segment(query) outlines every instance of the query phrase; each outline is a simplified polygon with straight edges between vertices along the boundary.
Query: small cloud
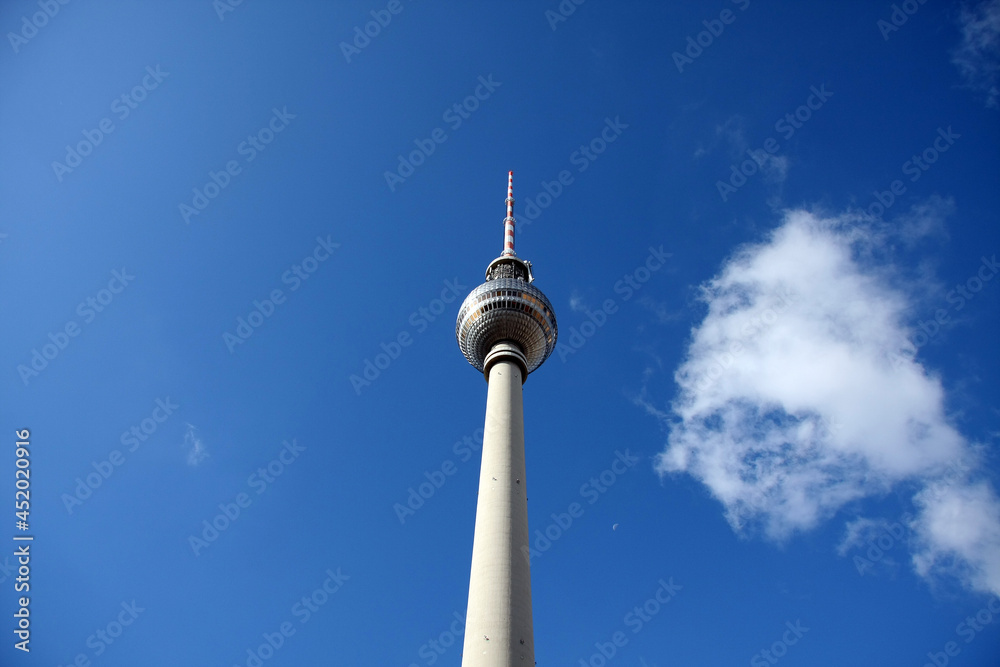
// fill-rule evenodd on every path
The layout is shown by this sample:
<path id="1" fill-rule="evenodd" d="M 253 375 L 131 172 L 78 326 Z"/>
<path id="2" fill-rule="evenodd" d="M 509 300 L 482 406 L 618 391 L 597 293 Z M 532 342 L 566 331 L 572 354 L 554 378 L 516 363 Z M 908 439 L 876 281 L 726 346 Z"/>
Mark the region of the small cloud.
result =
<path id="1" fill-rule="evenodd" d="M 670 423 L 672 416 L 669 412 L 662 410 L 647 398 L 647 393 L 644 389 L 640 395 L 632 398 L 633 403 L 644 410 L 647 414 L 657 419 L 666 424 Z M 648 375 L 647 377 L 643 379 L 648 379 Z"/>
<path id="2" fill-rule="evenodd" d="M 844 536 L 837 548 L 838 555 L 843 556 L 854 549 L 867 546 L 876 539 L 884 532 L 892 535 L 889 522 L 883 519 L 869 519 L 862 516 L 852 521 L 847 522 Z"/>
<path id="3" fill-rule="evenodd" d="M 744 118 L 738 114 L 730 117 L 725 123 L 716 126 L 714 139 L 708 147 L 699 146 L 693 157 L 699 158 L 713 151 L 720 143 L 724 143 L 728 149 L 728 159 L 734 164 L 738 166 L 753 155 L 765 183 L 772 186 L 777 186 L 779 190 L 787 178 L 789 167 L 789 160 L 787 156 L 772 154 L 762 148 L 763 140 L 754 148 L 746 138 Z"/>
<path id="4" fill-rule="evenodd" d="M 731 159 L 735 159 L 744 153 L 748 145 L 744 135 L 744 120 L 740 115 L 736 114 L 729 118 L 723 123 L 715 127 L 714 136 L 708 146 L 699 145 L 692 156 L 697 159 L 712 153 L 724 140 L 729 150 Z"/>
<path id="5" fill-rule="evenodd" d="M 654 315 L 660 324 L 668 324 L 674 322 L 682 321 L 686 314 L 682 311 L 672 311 L 667 305 L 665 301 L 656 300 L 648 296 L 644 296 L 639 299 L 638 303 L 645 309 Z"/>
<path id="6" fill-rule="evenodd" d="M 761 171 L 766 182 L 770 184 L 779 185 L 783 184 L 787 177 L 788 169 L 788 160 L 787 156 L 778 156 L 768 153 L 761 167 Z"/>
<path id="7" fill-rule="evenodd" d="M 910 210 L 893 221 L 898 230 L 898 234 L 907 246 L 911 247 L 926 239 L 947 239 L 948 235 L 945 220 L 956 212 L 953 198 L 943 198 L 938 195 L 933 195 L 926 200 L 913 206 Z"/>
<path id="8" fill-rule="evenodd" d="M 183 446 L 188 450 L 186 458 L 187 464 L 193 467 L 197 466 L 209 456 L 202 440 L 197 434 L 197 428 L 188 422 L 184 438 Z"/>
<path id="9" fill-rule="evenodd" d="M 998 89 L 998 75 L 1000 75 L 1000 0 L 986 0 L 973 7 L 963 5 L 959 17 L 959 27 L 962 33 L 962 41 L 952 54 L 952 62 L 959 70 L 965 80 L 967 87 L 985 94 L 987 107 L 1000 108 L 1000 89 Z"/>
<path id="10" fill-rule="evenodd" d="M 723 124 L 716 127 L 716 134 L 717 138 L 725 139 L 729 145 L 733 157 L 741 156 L 748 147 L 748 143 L 745 137 L 744 128 L 745 124 L 743 118 L 738 114 L 731 117 Z"/>
<path id="11" fill-rule="evenodd" d="M 583 300 L 583 297 L 575 289 L 570 296 L 569 304 L 572 311 L 577 312 L 585 312 L 588 310 Z"/>

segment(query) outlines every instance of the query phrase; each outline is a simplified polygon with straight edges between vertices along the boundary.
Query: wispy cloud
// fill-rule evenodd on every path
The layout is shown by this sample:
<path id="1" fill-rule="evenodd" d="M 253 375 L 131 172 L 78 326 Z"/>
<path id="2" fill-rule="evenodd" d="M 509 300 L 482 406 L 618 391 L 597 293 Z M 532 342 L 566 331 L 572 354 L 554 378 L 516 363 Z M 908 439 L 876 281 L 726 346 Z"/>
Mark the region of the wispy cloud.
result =
<path id="1" fill-rule="evenodd" d="M 715 126 L 714 135 L 707 146 L 699 144 L 692 156 L 696 159 L 709 155 L 717 149 L 719 145 L 724 143 L 729 152 L 729 159 L 736 159 L 741 156 L 748 146 L 744 130 L 745 122 L 742 116 L 738 114 L 734 114 L 723 123 Z"/>
<path id="2" fill-rule="evenodd" d="M 910 211 L 901 215 L 891 222 L 900 238 L 907 246 L 912 247 L 927 239 L 945 239 L 949 237 L 945 222 L 955 211 L 954 199 L 949 198 L 943 198 L 938 195 L 932 195 L 922 202 L 913 206 Z"/>
<path id="3" fill-rule="evenodd" d="M 576 290 L 572 290 L 569 301 L 569 305 L 572 311 L 585 313 L 588 309 L 581 294 Z"/>
<path id="4" fill-rule="evenodd" d="M 842 556 L 847 555 L 852 550 L 863 547 L 874 540 L 883 533 L 889 531 L 890 523 L 886 520 L 860 517 L 846 523 L 844 536 L 837 548 L 837 553 Z"/>
<path id="5" fill-rule="evenodd" d="M 657 300 L 649 296 L 643 296 L 637 301 L 643 308 L 653 314 L 659 323 L 664 324 L 680 321 L 683 317 L 683 312 L 680 310 L 671 310 L 665 301 Z"/>
<path id="6" fill-rule="evenodd" d="M 752 146 L 746 137 L 744 118 L 738 114 L 734 114 L 724 123 L 715 127 L 714 138 L 708 146 L 699 146 L 693 155 L 697 159 L 712 153 L 720 144 L 724 144 L 728 152 L 728 159 L 738 164 L 747 158 L 747 150 L 753 148 L 759 149 L 760 145 Z M 789 165 L 788 157 L 763 151 L 758 153 L 762 161 L 759 167 L 766 183 L 776 186 L 782 186 L 787 177 Z"/>
<path id="7" fill-rule="evenodd" d="M 998 90 L 998 77 L 1000 77 L 1000 0 L 986 0 L 973 7 L 967 5 L 962 7 L 959 17 L 959 27 L 962 33 L 962 41 L 952 54 L 952 61 L 958 68 L 969 87 L 985 94 L 987 107 L 998 108 L 1000 104 L 1000 90 Z"/>
<path id="8" fill-rule="evenodd" d="M 765 182 L 776 185 L 780 185 L 784 183 L 787 177 L 789 165 L 787 156 L 780 156 L 768 153 L 760 170 L 764 176 Z"/>
<path id="9" fill-rule="evenodd" d="M 655 465 L 661 474 L 686 472 L 699 479 L 724 506 L 727 519 L 738 532 L 762 532 L 771 539 L 785 540 L 797 531 L 808 530 L 865 497 L 882 495 L 904 481 L 921 489 L 913 499 L 914 567 L 923 576 L 944 571 L 947 563 L 962 565 L 949 569 L 971 587 L 1000 593 L 1000 502 L 989 486 L 970 475 L 953 476 L 955 460 L 976 471 L 977 451 L 955 428 L 945 410 L 945 394 L 940 379 L 918 361 L 910 323 L 917 297 L 896 285 L 884 263 L 884 235 L 877 234 L 865 219 L 849 215 L 826 217 L 802 210 L 787 212 L 782 225 L 763 243 L 741 248 L 701 290 L 709 313 L 694 331 L 685 359 L 674 375 L 680 390 L 668 417 L 645 401 L 644 408 L 668 422 L 668 444 Z M 857 523 L 848 529 L 850 543 L 877 524 Z"/>
<path id="10" fill-rule="evenodd" d="M 185 432 L 183 445 L 187 451 L 186 458 L 187 464 L 191 466 L 196 467 L 209 456 L 202 439 L 198 436 L 196 427 L 188 422 L 186 432 Z"/>

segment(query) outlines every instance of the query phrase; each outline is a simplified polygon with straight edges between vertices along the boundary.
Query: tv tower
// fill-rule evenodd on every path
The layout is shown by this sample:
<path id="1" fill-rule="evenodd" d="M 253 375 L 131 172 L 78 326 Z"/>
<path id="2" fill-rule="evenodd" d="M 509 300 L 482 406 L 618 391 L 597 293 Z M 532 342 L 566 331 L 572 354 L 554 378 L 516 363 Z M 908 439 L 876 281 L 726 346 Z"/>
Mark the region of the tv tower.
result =
<path id="1" fill-rule="evenodd" d="M 551 303 L 533 284 L 531 264 L 517 257 L 514 246 L 512 170 L 509 174 L 503 252 L 487 266 L 485 282 L 473 290 L 461 305 L 456 322 L 456 338 L 466 359 L 484 375 L 488 383 L 486 414 L 462 666 L 467 667 L 535 667 L 529 560 L 527 556 L 529 543 L 523 426 L 522 386 L 528 374 L 538 368 L 556 347 L 557 325 Z"/>

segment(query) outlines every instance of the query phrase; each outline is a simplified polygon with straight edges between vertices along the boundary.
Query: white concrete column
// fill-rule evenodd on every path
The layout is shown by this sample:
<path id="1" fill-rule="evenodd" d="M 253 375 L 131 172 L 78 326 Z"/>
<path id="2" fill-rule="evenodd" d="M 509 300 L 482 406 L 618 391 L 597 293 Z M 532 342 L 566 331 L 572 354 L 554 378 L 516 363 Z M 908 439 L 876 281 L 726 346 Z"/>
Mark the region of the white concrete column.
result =
<path id="1" fill-rule="evenodd" d="M 470 584 L 462 667 L 534 667 L 534 652 L 529 560 L 527 555 L 528 529 L 523 427 L 522 385 L 524 377 L 523 357 L 518 349 L 510 345 L 497 344 L 487 359 L 488 375 L 488 393 Z"/>

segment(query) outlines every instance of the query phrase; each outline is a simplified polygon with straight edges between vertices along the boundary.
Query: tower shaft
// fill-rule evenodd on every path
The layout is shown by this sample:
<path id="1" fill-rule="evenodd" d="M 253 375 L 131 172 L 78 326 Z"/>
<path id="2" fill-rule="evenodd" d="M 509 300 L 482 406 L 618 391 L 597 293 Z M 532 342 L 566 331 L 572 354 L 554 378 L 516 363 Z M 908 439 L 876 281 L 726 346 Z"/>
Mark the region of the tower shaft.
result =
<path id="1" fill-rule="evenodd" d="M 525 377 L 524 358 L 517 346 L 499 342 L 492 349 L 488 359 L 488 392 L 482 458 L 462 667 L 534 667 L 534 652 L 529 560 L 528 555 L 528 527 L 523 426 L 522 384 Z"/>

